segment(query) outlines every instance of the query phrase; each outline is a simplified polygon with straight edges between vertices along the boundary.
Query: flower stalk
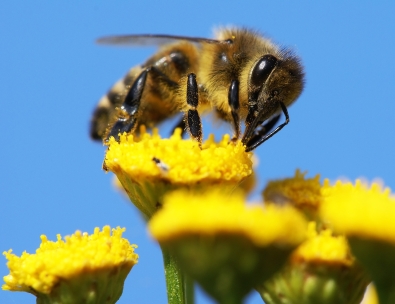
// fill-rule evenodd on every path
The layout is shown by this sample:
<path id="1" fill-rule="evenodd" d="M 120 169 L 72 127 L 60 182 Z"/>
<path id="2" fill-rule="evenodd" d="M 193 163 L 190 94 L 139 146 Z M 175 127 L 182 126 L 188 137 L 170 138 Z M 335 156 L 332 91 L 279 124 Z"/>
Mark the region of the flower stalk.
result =
<path id="1" fill-rule="evenodd" d="M 174 256 L 170 253 L 168 249 L 161 247 L 163 257 L 166 282 L 168 301 L 169 304 L 194 304 L 194 291 L 193 280 L 189 278 L 179 266 Z"/>

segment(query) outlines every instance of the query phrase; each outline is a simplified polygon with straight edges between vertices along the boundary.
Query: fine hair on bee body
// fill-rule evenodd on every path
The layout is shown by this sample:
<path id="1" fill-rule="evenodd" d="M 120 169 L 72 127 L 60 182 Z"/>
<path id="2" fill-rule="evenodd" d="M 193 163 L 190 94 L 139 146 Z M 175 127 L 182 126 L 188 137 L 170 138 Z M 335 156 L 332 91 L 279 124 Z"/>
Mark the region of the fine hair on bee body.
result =
<path id="1" fill-rule="evenodd" d="M 244 28 L 229 27 L 218 29 L 215 39 L 165 35 L 140 35 L 112 36 L 99 39 L 99 43 L 107 44 L 142 45 L 161 45 L 158 51 L 142 65 L 132 68 L 124 78 L 115 84 L 99 103 L 94 113 L 91 126 L 91 138 L 107 140 L 111 136 L 119 138 L 118 133 L 134 132 L 139 125 L 151 127 L 180 112 L 185 114 L 179 125 L 185 128 L 192 137 L 201 143 L 202 139 L 202 129 L 200 115 L 209 110 L 214 111 L 217 117 L 230 123 L 234 130 L 234 140 L 240 139 L 246 147 L 246 151 L 251 151 L 282 129 L 290 121 L 287 109 L 301 94 L 304 84 L 304 72 L 299 58 L 289 49 L 280 47 L 256 31 Z M 282 113 L 286 121 L 274 128 Z M 245 125 L 243 135 L 241 128 L 241 121 Z"/>
<path id="2" fill-rule="evenodd" d="M 119 109 L 125 100 L 127 94 L 138 76 L 149 67 L 153 67 L 156 73 L 151 72 L 146 79 L 144 91 L 141 97 L 139 110 L 135 117 L 136 123 L 132 130 L 139 129 L 138 125 L 144 125 L 148 127 L 152 127 L 181 111 L 178 93 L 180 80 L 190 70 L 196 70 L 198 62 L 198 54 L 196 46 L 188 42 L 182 41 L 163 46 L 150 58 L 141 66 L 132 67 L 125 76 L 113 85 L 106 95 L 101 98 L 94 112 L 91 124 L 91 138 L 98 140 L 105 140 L 113 125 L 122 113 Z"/>

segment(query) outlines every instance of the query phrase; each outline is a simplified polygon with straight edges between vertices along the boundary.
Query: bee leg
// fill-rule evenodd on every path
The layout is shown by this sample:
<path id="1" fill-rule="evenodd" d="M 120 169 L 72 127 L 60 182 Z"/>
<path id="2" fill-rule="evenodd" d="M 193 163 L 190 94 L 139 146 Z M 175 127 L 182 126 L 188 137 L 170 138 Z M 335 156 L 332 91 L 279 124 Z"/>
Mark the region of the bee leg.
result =
<path id="1" fill-rule="evenodd" d="M 253 150 L 281 130 L 284 126 L 288 124 L 290 120 L 288 112 L 286 107 L 283 102 L 279 102 L 281 109 L 285 116 L 286 120 L 284 123 L 280 124 L 277 128 L 270 132 L 269 132 L 272 127 L 273 129 L 273 127 L 278 120 L 280 116 L 280 114 L 276 116 L 264 125 L 263 124 L 263 129 L 252 137 L 250 138 L 246 144 L 246 152 L 252 151 Z M 273 124 L 272 120 L 274 120 Z"/>
<path id="2" fill-rule="evenodd" d="M 240 136 L 240 125 L 239 110 L 240 106 L 239 101 L 239 81 L 234 79 L 231 83 L 228 94 L 228 102 L 231 109 L 231 112 L 233 120 L 233 125 L 235 133 L 234 138 L 233 136 L 232 141 L 236 141 Z"/>
<path id="3" fill-rule="evenodd" d="M 121 106 L 119 110 L 119 116 L 117 120 L 108 134 L 105 141 L 107 142 L 112 135 L 119 142 L 119 134 L 126 132 L 128 133 L 133 131 L 136 125 L 138 112 L 141 98 L 146 81 L 147 75 L 150 69 L 146 69 L 140 74 L 134 82 L 132 86 L 126 96 L 124 101 Z"/>
<path id="4" fill-rule="evenodd" d="M 202 129 L 201 120 L 197 110 L 198 102 L 198 86 L 196 80 L 196 76 L 193 72 L 188 75 L 187 86 L 187 103 L 190 107 L 185 115 L 185 120 L 188 130 L 192 137 L 198 141 L 200 145 L 202 141 Z"/>
<path id="5" fill-rule="evenodd" d="M 251 145 L 254 142 L 260 141 L 258 140 L 263 137 L 267 134 L 272 130 L 279 120 L 281 116 L 281 113 L 276 115 L 271 118 L 264 124 L 259 127 L 259 130 L 258 130 L 254 132 L 252 137 L 246 142 Z"/>

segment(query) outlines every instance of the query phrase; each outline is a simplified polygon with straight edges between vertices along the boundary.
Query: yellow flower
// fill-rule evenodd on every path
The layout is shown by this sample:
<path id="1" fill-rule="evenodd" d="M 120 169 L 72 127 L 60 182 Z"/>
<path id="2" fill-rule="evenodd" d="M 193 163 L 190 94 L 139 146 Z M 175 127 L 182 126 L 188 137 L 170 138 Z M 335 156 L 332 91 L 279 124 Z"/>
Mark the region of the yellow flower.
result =
<path id="1" fill-rule="evenodd" d="M 328 229 L 317 232 L 316 223 L 311 221 L 308 230 L 308 238 L 294 251 L 285 267 L 273 277 L 262 284 L 257 288 L 266 304 L 282 303 L 325 304 L 359 304 L 363 296 L 364 291 L 369 281 L 360 267 L 351 254 L 347 241 L 344 236 L 333 236 L 331 231 Z"/>
<path id="2" fill-rule="evenodd" d="M 176 191 L 165 196 L 163 209 L 153 216 L 149 224 L 149 229 L 154 238 L 164 247 L 169 249 L 175 256 L 182 269 L 200 284 L 211 295 L 222 303 L 238 302 L 257 284 L 269 277 L 280 268 L 293 248 L 305 239 L 306 223 L 302 216 L 294 209 L 290 207 L 283 207 L 256 205 L 245 205 L 244 194 L 238 191 L 227 195 L 215 188 L 202 193 L 191 193 L 187 191 Z"/>
<path id="3" fill-rule="evenodd" d="M 381 304 L 391 303 L 395 303 L 395 199 L 390 196 L 390 192 L 389 188 L 383 189 L 379 184 L 375 183 L 369 186 L 357 180 L 354 186 L 351 182 L 337 182 L 333 187 L 326 181 L 322 193 L 323 193 L 324 201 L 321 207 L 321 215 L 323 220 L 330 224 L 337 233 L 345 234 L 349 241 L 353 253 L 374 281 Z"/>
<path id="4" fill-rule="evenodd" d="M 292 255 L 292 259 L 295 263 L 296 261 L 300 262 L 303 261 L 311 263 L 321 263 L 336 264 L 345 266 L 349 266 L 354 263 L 354 259 L 351 254 L 346 238 L 343 236 L 333 236 L 331 230 L 327 229 L 317 232 L 315 222 L 310 222 L 308 228 L 308 239 L 297 248 Z"/>
<path id="5" fill-rule="evenodd" d="M 150 230 L 157 240 L 161 242 L 165 242 L 178 236 L 186 234 L 188 235 L 196 233 L 200 235 L 204 234 L 209 236 L 219 233 L 239 234 L 244 236 L 258 246 L 266 246 L 274 242 L 280 245 L 285 244 L 298 244 L 304 237 L 305 230 L 301 229 L 292 229 L 294 224 L 298 228 L 302 227 L 304 222 L 296 211 L 291 208 L 277 208 L 273 206 L 264 207 L 260 205 L 245 205 L 244 195 L 240 192 L 224 195 L 220 189 L 215 188 L 203 193 L 193 193 L 185 191 L 175 191 L 169 194 L 165 198 L 165 202 L 172 206 L 164 208 L 162 212 L 149 223 Z M 165 225 L 166 218 L 171 218 L 171 225 Z"/>
<path id="6" fill-rule="evenodd" d="M 163 139 L 158 134 L 156 129 L 152 135 L 142 128 L 139 137 L 135 135 L 121 135 L 119 143 L 110 137 L 108 150 L 105 157 L 104 168 L 115 173 L 120 181 L 132 202 L 136 205 L 146 218 L 150 218 L 162 205 L 163 195 L 170 190 L 181 188 L 197 189 L 219 185 L 224 189 L 232 190 L 240 185 L 244 179 L 252 174 L 252 153 L 245 152 L 245 147 L 239 142 L 233 144 L 227 134 L 219 143 L 215 143 L 212 135 L 200 148 L 197 142 L 191 139 L 183 140 L 181 136 L 181 130 L 177 129 L 172 137 Z"/>
<path id="7" fill-rule="evenodd" d="M 106 154 L 105 163 L 109 170 L 115 173 L 121 171 L 137 182 L 143 179 L 154 181 L 166 181 L 175 184 L 186 184 L 202 182 L 208 182 L 212 184 L 224 181 L 239 182 L 252 173 L 251 153 L 244 153 L 244 147 L 240 142 L 232 145 L 228 134 L 219 143 L 215 143 L 212 135 L 200 148 L 197 142 L 191 139 L 185 141 L 181 137 L 181 130 L 177 129 L 173 136 L 167 139 L 162 139 L 155 129 L 152 135 L 143 131 L 140 138 L 135 139 L 133 135 L 122 135 L 118 144 L 112 137 L 109 143 L 109 148 Z"/>
<path id="8" fill-rule="evenodd" d="M 57 242 L 49 241 L 45 235 L 41 235 L 41 243 L 35 254 L 24 253 L 19 257 L 13 254 L 11 250 L 3 253 L 8 261 L 7 265 L 10 270 L 10 274 L 4 277 L 5 284 L 2 286 L 2 290 L 19 291 L 27 291 L 37 296 L 37 303 L 78 303 L 83 299 L 89 299 L 93 303 L 102 303 L 103 299 L 107 299 L 109 303 L 115 303 L 122 294 L 123 283 L 132 267 L 137 263 L 138 256 L 133 250 L 138 246 L 130 244 L 122 235 L 125 229 L 118 228 L 112 229 L 106 225 L 101 232 L 97 227 L 92 235 L 78 231 L 62 240 L 61 236 L 57 234 Z"/>
<path id="9" fill-rule="evenodd" d="M 330 186 L 327 180 L 322 190 L 325 201 L 321 209 L 321 213 L 323 218 L 328 220 L 333 227 L 335 227 L 337 232 L 346 234 L 348 236 L 357 236 L 390 242 L 395 245 L 395 209 L 395 199 L 391 197 L 389 188 L 382 189 L 381 185 L 374 183 L 369 187 L 358 179 L 354 185 L 350 182 L 342 182 L 338 181 L 334 186 Z"/>
<path id="10" fill-rule="evenodd" d="M 321 191 L 320 176 L 318 175 L 312 178 L 305 178 L 306 172 L 302 173 L 297 169 L 294 177 L 278 180 L 274 180 L 269 182 L 263 192 L 263 195 L 265 202 L 279 204 L 291 204 L 302 211 L 310 218 L 315 218 L 315 215 L 321 201 Z"/>

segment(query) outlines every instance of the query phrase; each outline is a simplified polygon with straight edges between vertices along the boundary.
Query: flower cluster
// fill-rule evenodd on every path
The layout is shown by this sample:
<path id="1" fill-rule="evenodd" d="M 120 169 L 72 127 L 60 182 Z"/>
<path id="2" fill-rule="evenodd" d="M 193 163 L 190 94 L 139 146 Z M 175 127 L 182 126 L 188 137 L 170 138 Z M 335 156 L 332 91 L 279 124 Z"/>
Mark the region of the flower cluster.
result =
<path id="1" fill-rule="evenodd" d="M 368 185 L 358 180 L 354 183 L 338 181 L 332 185 L 327 179 L 322 183 L 319 175 L 309 178 L 298 169 L 293 177 L 268 182 L 262 193 L 263 201 L 248 203 L 247 198 L 253 184 L 253 154 L 246 151 L 240 142 L 231 141 L 229 136 L 225 136 L 217 143 L 212 136 L 200 146 L 196 141 L 182 139 L 181 130 L 177 130 L 170 138 L 162 139 L 155 129 L 151 135 L 143 127 L 138 134 L 121 134 L 119 141 L 109 140 L 103 168 L 114 173 L 125 192 L 147 221 L 148 231 L 161 247 L 163 253 L 169 303 L 193 303 L 193 283 L 197 282 L 210 296 L 220 303 L 242 303 L 245 296 L 255 288 L 266 304 L 300 303 L 305 304 L 324 303 L 359 304 L 369 283 L 373 281 L 381 304 L 395 303 L 395 225 L 395 199 L 388 188 L 384 189 L 375 183 Z M 42 303 L 56 303 L 46 300 L 50 298 L 59 301 L 59 296 L 74 294 L 74 303 L 86 296 L 86 290 L 91 290 L 88 297 L 112 299 L 107 303 L 115 303 L 122 291 L 124 279 L 137 260 L 133 245 L 121 238 L 122 228 L 113 229 L 112 237 L 108 226 L 101 231 L 97 229 L 92 236 L 78 232 L 62 241 L 59 235 L 57 242 L 50 242 L 43 236 L 41 245 L 34 256 L 25 253 L 19 258 L 9 251 L 5 253 L 11 273 L 3 279 L 7 282 L 2 289 L 31 292 L 40 298 L 47 297 Z M 102 284 L 92 293 L 91 285 L 93 280 Z"/>
<path id="2" fill-rule="evenodd" d="M 118 143 L 111 143 L 105 161 L 108 168 L 116 174 L 134 204 L 141 210 L 140 202 L 147 203 L 150 199 L 133 197 L 130 193 L 161 193 L 150 201 L 157 203 L 146 216 L 151 234 L 159 243 L 164 251 L 169 251 L 175 258 L 180 269 L 194 279 L 212 296 L 221 303 L 238 302 L 253 288 L 257 289 L 266 303 L 359 303 L 372 275 L 354 249 L 352 237 L 336 222 L 347 223 L 346 216 L 363 219 L 367 212 L 378 221 L 383 220 L 383 215 L 366 208 L 358 213 L 353 210 L 345 212 L 361 195 L 374 206 L 383 197 L 389 198 L 389 190 L 380 191 L 375 183 L 370 187 L 363 186 L 357 181 L 355 185 L 347 184 L 352 191 L 351 198 L 337 182 L 333 187 L 326 180 L 322 185 L 319 175 L 309 178 L 298 170 L 294 177 L 269 182 L 263 193 L 263 202 L 253 205 L 245 204 L 247 191 L 241 185 L 251 172 L 251 153 L 246 153 L 227 138 L 216 144 L 210 139 L 199 152 L 197 143 L 181 140 L 179 133 L 172 137 L 173 142 L 170 150 L 177 151 L 177 157 L 161 152 L 168 144 L 170 140 L 161 140 L 155 132 L 151 137 L 143 131 L 140 138 L 125 137 Z M 128 172 L 124 178 L 125 172 L 133 168 L 132 161 L 120 170 L 118 164 L 114 166 L 113 160 L 126 164 L 110 154 L 113 148 L 122 150 L 133 141 L 140 144 L 146 139 L 144 151 L 146 159 L 142 167 L 152 167 L 143 174 Z M 207 175 L 195 174 L 199 168 L 209 169 L 218 176 L 207 183 Z M 213 151 L 219 147 L 229 149 L 221 154 L 221 160 L 216 159 Z M 209 153 L 210 157 L 201 162 L 208 146 L 214 148 Z M 174 141 L 188 142 L 189 147 L 181 148 Z M 180 169 L 188 174 L 178 180 L 170 176 L 179 176 Z M 329 210 L 336 211 L 334 219 L 330 218 Z M 378 234 L 388 240 L 382 229 Z M 191 150 L 197 153 L 190 159 Z M 394 213 L 387 209 L 387 217 Z M 164 144 L 160 149 L 157 139 Z M 224 176 L 239 177 L 232 180 Z M 364 230 L 355 226 L 359 233 Z M 380 295 L 379 283 L 375 282 Z M 375 230 L 368 226 L 367 231 Z M 192 174 L 197 179 L 190 179 Z"/>

